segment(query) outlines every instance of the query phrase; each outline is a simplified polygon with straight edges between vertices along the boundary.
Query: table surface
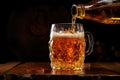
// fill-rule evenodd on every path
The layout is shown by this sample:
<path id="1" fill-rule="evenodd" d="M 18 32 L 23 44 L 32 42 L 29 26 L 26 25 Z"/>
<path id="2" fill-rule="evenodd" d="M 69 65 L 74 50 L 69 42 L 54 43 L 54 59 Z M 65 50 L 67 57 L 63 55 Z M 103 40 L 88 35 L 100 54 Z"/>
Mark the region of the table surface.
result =
<path id="1" fill-rule="evenodd" d="M 64 70 L 52 70 L 50 66 L 50 63 L 48 62 L 49 63 L 45 62 L 28 62 L 24 63 L 16 62 L 8 62 L 10 63 L 2 64 L 0 64 L 0 66 L 4 65 L 3 66 L 5 67 L 3 68 L 4 67 L 0 67 L 1 72 L 0 73 L 5 72 L 7 73 L 5 74 L 37 74 L 44 75 L 42 74 L 49 75 L 98 75 L 113 76 L 120 76 L 120 63 L 118 62 L 103 62 L 89 63 L 85 63 L 84 70 L 80 71 Z M 7 69 L 6 69 L 8 65 L 11 66 Z M 5 69 L 7 71 L 5 71 L 1 69 Z M 7 66 L 5 66 L 6 64 Z"/>
<path id="2" fill-rule="evenodd" d="M 83 78 L 84 77 L 86 78 L 83 80 L 90 80 L 87 78 L 91 78 L 91 80 L 93 79 L 93 80 L 97 79 L 98 80 L 102 78 L 106 80 L 113 78 L 113 80 L 117 77 L 118 80 L 120 79 L 120 62 L 103 62 L 89 63 L 85 63 L 84 68 L 84 70 L 80 71 L 64 70 L 52 70 L 50 66 L 50 63 L 48 62 L 28 62 L 24 63 L 18 62 L 7 62 L 9 63 L 1 64 L 0 65 L 0 74 L 1 72 L 0 77 L 4 78 L 3 77 L 8 78 L 8 80 L 12 80 L 12 79 L 16 80 L 16 78 L 26 78 L 26 77 L 31 79 L 31 76 L 33 80 L 38 80 L 40 79 L 38 78 L 48 79 L 46 80 L 51 79 L 58 79 L 58 76 L 67 76 L 65 77 L 59 77 L 60 80 L 62 79 L 62 80 L 70 78 L 70 80 L 74 79 L 75 78 L 75 80 L 78 79 L 78 80 Z M 103 76 L 107 76 L 109 78 L 105 79 L 107 78 Z M 3 75 L 1 74 L 5 75 L 5 76 L 2 76 Z M 75 77 L 73 77 L 74 75 Z M 37 77 L 38 79 L 36 79 Z M 68 76 L 70 77 L 67 77 Z"/>

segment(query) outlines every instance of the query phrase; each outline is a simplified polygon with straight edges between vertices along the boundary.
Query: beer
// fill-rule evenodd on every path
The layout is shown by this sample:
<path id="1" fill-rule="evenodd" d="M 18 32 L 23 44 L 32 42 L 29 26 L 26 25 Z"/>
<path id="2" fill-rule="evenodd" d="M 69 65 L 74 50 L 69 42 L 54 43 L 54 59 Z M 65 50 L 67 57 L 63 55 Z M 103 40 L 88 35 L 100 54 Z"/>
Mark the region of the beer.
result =
<path id="1" fill-rule="evenodd" d="M 85 49 L 86 45 L 85 43 L 84 32 L 74 32 L 74 33 L 69 31 L 65 32 L 67 31 L 63 32 L 52 32 L 51 34 L 50 45 L 49 47 L 50 51 L 50 55 L 51 65 L 53 69 L 71 69 L 71 70 L 73 69 L 78 70 L 83 67 L 84 60 L 85 56 Z"/>

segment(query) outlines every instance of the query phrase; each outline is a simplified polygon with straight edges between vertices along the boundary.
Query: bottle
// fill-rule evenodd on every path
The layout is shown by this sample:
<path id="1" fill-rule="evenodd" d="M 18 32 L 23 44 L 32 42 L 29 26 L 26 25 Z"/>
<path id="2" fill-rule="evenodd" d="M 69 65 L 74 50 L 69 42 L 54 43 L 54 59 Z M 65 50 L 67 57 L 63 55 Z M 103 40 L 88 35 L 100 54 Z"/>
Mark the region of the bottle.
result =
<path id="1" fill-rule="evenodd" d="M 120 0 L 94 0 L 88 3 L 82 4 L 76 4 L 78 5 L 74 4 L 72 5 L 71 12 L 72 18 L 72 22 L 76 22 L 73 20 L 76 20 L 76 18 L 82 19 L 86 19 L 95 21 L 100 23 L 109 24 L 120 24 Z"/>

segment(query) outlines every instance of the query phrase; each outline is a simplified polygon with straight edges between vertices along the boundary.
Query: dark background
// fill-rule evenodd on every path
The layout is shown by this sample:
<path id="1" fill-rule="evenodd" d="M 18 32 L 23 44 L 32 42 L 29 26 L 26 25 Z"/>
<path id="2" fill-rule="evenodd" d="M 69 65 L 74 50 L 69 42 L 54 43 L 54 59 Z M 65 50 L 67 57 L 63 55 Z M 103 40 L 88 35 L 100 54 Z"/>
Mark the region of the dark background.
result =
<path id="1" fill-rule="evenodd" d="M 48 45 L 50 29 L 52 23 L 56 23 L 71 22 L 71 8 L 72 4 L 86 3 L 87 2 L 92 1 L 90 0 L 67 0 L 69 1 L 61 0 L 49 0 L 51 1 L 43 0 L 30 0 L 32 1 L 26 0 L 15 0 L 17 1 L 9 0 L 10 1 L 5 0 L 1 2 L 1 12 L 0 37 L 0 63 L 2 63 L 10 61 L 38 61 L 45 62 L 49 61 L 49 52 Z M 120 38 L 120 25 L 109 25 L 103 24 L 88 20 L 82 19 L 84 20 L 77 20 L 77 22 L 79 22 L 83 24 L 85 29 L 85 31 L 89 31 L 93 34 L 94 40 L 95 46 L 94 44 L 94 49 L 92 54 L 88 56 L 86 56 L 86 62 L 106 61 L 120 61 L 120 48 L 119 46 L 120 42 L 119 36 Z"/>

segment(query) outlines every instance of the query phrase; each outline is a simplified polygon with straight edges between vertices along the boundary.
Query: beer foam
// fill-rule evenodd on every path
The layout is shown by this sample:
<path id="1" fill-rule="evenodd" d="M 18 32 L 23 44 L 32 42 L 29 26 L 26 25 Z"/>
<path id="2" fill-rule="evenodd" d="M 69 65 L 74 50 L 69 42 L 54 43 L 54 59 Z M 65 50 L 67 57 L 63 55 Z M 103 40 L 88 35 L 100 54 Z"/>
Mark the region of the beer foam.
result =
<path id="1" fill-rule="evenodd" d="M 84 32 L 80 32 L 70 33 L 56 32 L 51 32 L 50 37 L 50 38 L 57 37 L 70 37 L 79 38 L 84 37 Z"/>

